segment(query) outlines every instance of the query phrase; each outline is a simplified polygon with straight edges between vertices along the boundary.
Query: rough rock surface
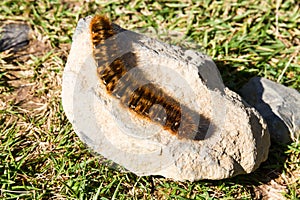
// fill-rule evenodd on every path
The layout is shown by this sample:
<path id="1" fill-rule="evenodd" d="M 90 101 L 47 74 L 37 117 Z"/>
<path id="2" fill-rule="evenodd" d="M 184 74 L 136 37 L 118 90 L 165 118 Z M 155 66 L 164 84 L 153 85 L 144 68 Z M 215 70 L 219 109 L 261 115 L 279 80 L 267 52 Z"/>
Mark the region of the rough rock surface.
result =
<path id="1" fill-rule="evenodd" d="M 87 17 L 79 21 L 73 37 L 73 42 L 63 76 L 62 95 L 62 101 L 65 112 L 75 131 L 84 143 L 105 157 L 121 165 L 138 175 L 160 175 L 177 180 L 224 179 L 240 174 L 250 173 L 259 167 L 260 163 L 267 159 L 270 143 L 269 134 L 264 120 L 256 110 L 244 103 L 241 97 L 224 86 L 218 70 L 212 60 L 204 54 L 163 43 L 142 35 L 122 29 L 116 25 L 112 27 L 117 34 L 102 43 L 102 47 L 97 47 L 100 55 L 116 44 L 120 52 L 109 52 L 112 58 L 106 67 L 111 67 L 115 61 L 133 63 L 121 55 L 135 55 L 137 59 L 134 67 L 124 75 L 126 80 L 126 74 L 129 81 L 136 81 L 142 84 L 155 83 L 165 93 L 169 95 L 166 99 L 175 99 L 180 105 L 182 119 L 197 113 L 195 122 L 199 130 L 195 133 L 185 133 L 184 137 L 171 131 L 160 124 L 142 117 L 133 112 L 136 107 L 129 108 L 121 103 L 122 97 L 106 91 L 109 84 L 100 80 L 97 71 L 102 65 L 101 59 L 105 60 L 108 58 L 94 55 L 95 47 L 92 43 L 90 25 L 92 17 Z M 135 93 L 134 89 L 128 92 Z M 122 86 L 127 82 L 122 81 Z"/>
<path id="2" fill-rule="evenodd" d="M 259 111 L 266 121 L 268 126 L 271 137 L 273 140 L 282 143 L 287 143 L 292 141 L 297 141 L 300 135 L 300 93 L 294 89 L 286 87 L 282 85 L 267 79 L 259 77 L 255 77 L 251 79 L 244 85 L 240 91 L 242 96 L 249 104 L 253 106 Z"/>

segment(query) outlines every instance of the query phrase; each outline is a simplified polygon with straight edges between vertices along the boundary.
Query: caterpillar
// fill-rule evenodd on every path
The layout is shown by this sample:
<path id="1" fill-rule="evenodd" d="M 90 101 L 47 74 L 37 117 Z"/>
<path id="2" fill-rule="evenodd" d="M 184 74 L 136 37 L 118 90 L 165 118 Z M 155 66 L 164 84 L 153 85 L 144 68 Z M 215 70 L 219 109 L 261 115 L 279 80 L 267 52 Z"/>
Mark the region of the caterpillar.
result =
<path id="1" fill-rule="evenodd" d="M 153 83 L 144 84 L 140 81 L 145 79 L 141 73 L 137 75 L 127 73 L 132 69 L 137 67 L 137 57 L 136 53 L 130 51 L 120 56 L 116 56 L 119 50 L 117 42 L 111 42 L 110 45 L 105 45 L 106 40 L 110 39 L 117 34 L 114 30 L 112 24 L 108 18 L 104 16 L 96 15 L 91 21 L 90 26 L 91 38 L 93 46 L 93 51 L 95 59 L 97 63 L 97 74 L 100 80 L 105 86 L 107 93 L 115 98 L 119 99 L 120 103 L 132 111 L 139 117 L 150 120 L 163 126 L 164 129 L 169 131 L 171 134 L 176 135 L 180 138 L 185 138 L 197 140 L 203 139 L 210 123 L 209 119 L 188 108 L 187 106 L 182 105 L 175 99 L 165 92 L 157 85 Z M 109 61 L 116 57 L 112 62 Z"/>

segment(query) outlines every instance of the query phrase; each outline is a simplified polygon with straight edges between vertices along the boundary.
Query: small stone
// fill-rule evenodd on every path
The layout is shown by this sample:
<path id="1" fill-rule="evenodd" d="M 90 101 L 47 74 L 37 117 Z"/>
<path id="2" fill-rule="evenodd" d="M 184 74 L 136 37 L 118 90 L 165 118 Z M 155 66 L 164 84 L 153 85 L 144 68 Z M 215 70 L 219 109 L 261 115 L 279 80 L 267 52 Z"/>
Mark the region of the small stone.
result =
<path id="1" fill-rule="evenodd" d="M 16 52 L 20 50 L 29 44 L 29 37 L 30 27 L 26 24 L 14 23 L 10 23 L 12 24 L 6 24 L 1 27 L 0 40 L 0 52 L 2 52 L 8 50 L 13 51 L 11 52 Z"/>
<path id="2" fill-rule="evenodd" d="M 257 109 L 266 121 L 267 123 L 272 140 L 281 143 L 288 143 L 292 141 L 298 141 L 300 134 L 300 94 L 296 89 L 289 88 L 277 83 L 267 79 L 259 77 L 255 77 L 251 79 L 244 85 L 240 91 L 241 96 L 251 105 Z"/>
<path id="3" fill-rule="evenodd" d="M 141 176 L 148 175 L 160 175 L 177 180 L 224 179 L 240 174 L 250 173 L 257 169 L 261 163 L 267 159 L 270 143 L 269 134 L 264 120 L 256 110 L 243 103 L 241 97 L 224 86 L 218 70 L 211 58 L 201 53 L 167 44 L 137 33 L 123 29 L 115 24 L 111 24 L 107 18 L 100 16 L 83 18 L 79 21 L 73 37 L 73 43 L 63 75 L 62 94 L 62 103 L 67 116 L 81 140 L 96 152 L 117 163 L 134 173 Z"/>

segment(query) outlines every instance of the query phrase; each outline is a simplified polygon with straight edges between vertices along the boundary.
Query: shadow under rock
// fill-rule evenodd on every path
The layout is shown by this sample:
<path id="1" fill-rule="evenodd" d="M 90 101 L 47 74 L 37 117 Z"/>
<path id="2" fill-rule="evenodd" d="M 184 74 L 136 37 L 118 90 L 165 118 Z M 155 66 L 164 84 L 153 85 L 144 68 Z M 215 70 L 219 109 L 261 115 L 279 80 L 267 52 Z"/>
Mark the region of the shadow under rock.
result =
<path id="1" fill-rule="evenodd" d="M 244 65 L 242 64 L 236 63 L 232 61 L 226 61 L 218 60 L 214 60 L 215 63 L 220 72 L 221 75 L 224 83 L 226 87 L 236 92 L 240 88 L 252 78 L 252 77 L 257 76 L 257 73 L 256 72 L 252 72 L 240 71 L 238 69 L 239 66 Z M 250 64 L 244 64 L 249 68 L 254 68 L 256 67 Z"/>

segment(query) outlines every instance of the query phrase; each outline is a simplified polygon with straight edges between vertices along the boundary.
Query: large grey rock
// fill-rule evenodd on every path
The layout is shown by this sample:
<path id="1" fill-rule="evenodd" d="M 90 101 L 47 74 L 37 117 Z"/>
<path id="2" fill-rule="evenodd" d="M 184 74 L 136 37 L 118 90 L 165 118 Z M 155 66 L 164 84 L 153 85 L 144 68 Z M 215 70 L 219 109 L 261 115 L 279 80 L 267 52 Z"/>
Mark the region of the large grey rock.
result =
<path id="1" fill-rule="evenodd" d="M 290 140 L 297 141 L 299 138 L 300 132 L 300 93 L 294 89 L 286 87 L 282 85 L 267 79 L 259 77 L 255 77 L 251 79 L 244 85 L 240 91 L 241 95 L 248 103 L 256 108 L 264 118 L 267 122 L 270 134 L 272 139 L 278 142 L 283 143 L 287 143 L 292 141 Z"/>
<path id="2" fill-rule="evenodd" d="M 80 20 L 74 33 L 72 46 L 63 75 L 62 94 L 62 101 L 65 112 L 75 131 L 84 143 L 105 157 L 123 166 L 138 175 L 160 175 L 178 180 L 221 179 L 227 178 L 240 174 L 250 173 L 259 167 L 260 163 L 266 160 L 270 144 L 269 134 L 265 122 L 256 110 L 244 103 L 241 97 L 224 86 L 218 70 L 212 60 L 204 54 L 163 43 L 156 40 L 121 28 L 114 24 L 110 25 L 105 18 L 97 17 L 88 17 Z M 112 33 L 111 37 L 105 37 Z"/>

